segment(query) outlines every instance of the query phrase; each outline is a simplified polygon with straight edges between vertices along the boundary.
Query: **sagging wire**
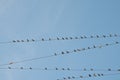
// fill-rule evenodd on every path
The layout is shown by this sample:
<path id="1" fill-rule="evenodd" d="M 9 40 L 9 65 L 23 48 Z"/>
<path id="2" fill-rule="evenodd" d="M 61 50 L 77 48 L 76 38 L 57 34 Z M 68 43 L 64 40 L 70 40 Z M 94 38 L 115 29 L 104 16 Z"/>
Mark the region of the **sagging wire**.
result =
<path id="1" fill-rule="evenodd" d="M 116 34 L 111 34 L 107 35 L 99 35 L 91 36 L 93 35 L 89 36 L 84 36 L 86 35 L 82 36 L 68 37 L 62 37 L 50 38 L 44 39 L 46 38 L 42 38 L 38 40 L 37 39 L 33 39 L 19 40 L 14 40 L 7 42 L 0 42 L 0 44 L 14 43 L 23 43 L 28 42 L 26 43 L 31 42 L 38 42 L 43 41 L 41 42 L 48 41 L 53 41 L 66 40 L 77 40 L 86 39 L 90 39 L 97 38 L 95 39 L 102 38 L 109 38 L 116 37 L 120 37 L 120 35 Z"/>
<path id="2" fill-rule="evenodd" d="M 116 75 L 120 75 L 120 73 L 116 72 L 118 73 L 107 73 L 105 74 L 101 73 L 97 73 L 89 74 L 85 76 L 81 75 L 77 76 L 72 76 L 64 77 L 60 79 L 55 79 L 58 80 L 67 80 L 80 79 L 88 78 L 97 77 L 109 76 Z"/>
<path id="3" fill-rule="evenodd" d="M 66 54 L 75 53 L 88 50 L 99 48 L 101 48 L 114 45 L 119 44 L 119 42 L 115 41 L 117 42 L 102 44 L 104 45 L 95 45 L 84 48 L 80 48 L 69 51 L 67 50 L 68 51 L 63 51 L 59 53 L 55 53 L 52 55 L 45 56 L 41 57 L 37 57 L 23 60 L 19 61 L 18 61 L 12 62 L 14 61 L 7 63 L 9 64 L 1 64 L 0 66 L 10 65 L 20 63 L 31 61 L 36 60 L 43 59 L 51 57 L 58 56 Z"/>

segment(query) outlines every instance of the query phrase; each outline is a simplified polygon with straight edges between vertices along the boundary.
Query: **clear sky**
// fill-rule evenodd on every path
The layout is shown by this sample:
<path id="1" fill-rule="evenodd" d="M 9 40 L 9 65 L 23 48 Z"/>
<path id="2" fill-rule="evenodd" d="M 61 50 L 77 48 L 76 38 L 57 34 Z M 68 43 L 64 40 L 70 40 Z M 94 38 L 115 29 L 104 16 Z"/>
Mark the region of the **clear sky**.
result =
<path id="1" fill-rule="evenodd" d="M 0 0 L 0 42 L 10 41 L 20 39 L 38 39 L 51 37 L 52 38 L 70 36 L 94 35 L 113 34 L 120 34 L 120 0 Z M 104 69 L 111 68 L 116 69 L 120 68 L 120 61 L 119 63 L 120 57 L 120 53 L 119 55 L 120 49 L 120 45 L 113 45 L 115 46 L 111 46 L 99 49 L 90 50 L 82 52 L 79 52 L 75 54 L 65 55 L 47 58 L 48 59 L 43 59 L 27 62 L 11 65 L 11 67 L 22 67 L 20 66 L 27 67 L 42 68 L 46 67 L 51 68 L 60 67 L 67 67 L 80 69 L 83 68 L 87 68 Z M 104 39 L 103 38 L 99 39 L 92 39 L 64 41 L 54 41 L 42 42 L 30 43 L 0 44 L 0 64 L 9 63 L 7 62 L 13 61 L 17 61 L 30 58 L 44 56 L 54 54 L 55 52 L 59 52 L 68 50 L 72 50 L 77 48 L 81 48 L 99 44 L 111 43 L 116 41 L 120 41 L 120 38 L 108 38 Z M 74 75 L 76 76 L 82 74 L 88 74 L 89 72 L 88 73 L 77 71 L 55 71 L 25 70 L 0 70 L 0 80 L 56 80 L 57 78 L 61 78 L 65 76 L 70 76 Z M 113 75 L 115 76 L 110 76 L 95 78 L 87 78 L 83 80 L 120 80 L 120 75 Z M 2 66 L 2 68 L 5 67 L 9 67 L 7 66 Z"/>

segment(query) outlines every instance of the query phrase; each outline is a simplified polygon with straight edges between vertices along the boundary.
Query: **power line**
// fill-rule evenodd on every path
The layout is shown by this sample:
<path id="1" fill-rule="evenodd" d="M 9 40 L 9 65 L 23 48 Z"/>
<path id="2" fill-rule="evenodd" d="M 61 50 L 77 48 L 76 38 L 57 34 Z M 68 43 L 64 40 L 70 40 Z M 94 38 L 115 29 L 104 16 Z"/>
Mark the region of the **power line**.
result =
<path id="1" fill-rule="evenodd" d="M 84 48 L 80 48 L 69 51 L 63 51 L 59 53 L 55 53 L 52 55 L 45 56 L 32 58 L 19 61 L 11 62 L 10 62 L 7 64 L 1 64 L 0 66 L 10 65 L 20 63 L 31 61 L 41 59 L 43 59 L 56 56 L 61 55 L 73 53 L 75 53 L 88 50 L 99 48 L 101 48 L 114 45 L 115 45 L 120 43 L 116 41 L 117 42 L 112 43 L 108 43 L 101 45 L 95 45 Z"/>
<path id="2" fill-rule="evenodd" d="M 114 34 L 111 34 L 107 35 L 99 35 L 91 36 L 93 35 L 89 36 L 87 36 L 83 35 L 85 36 L 81 36 L 67 37 L 62 37 L 50 38 L 44 39 L 46 38 L 42 38 L 38 40 L 37 39 L 33 39 L 19 40 L 14 40 L 7 42 L 0 42 L 0 44 L 4 44 L 13 43 L 23 43 L 28 42 L 26 43 L 31 42 L 38 42 L 43 41 L 41 42 L 48 41 L 54 41 L 67 40 L 79 40 L 86 39 L 90 39 L 97 38 L 95 39 L 102 38 L 109 38 L 116 37 L 120 37 L 120 35 Z"/>

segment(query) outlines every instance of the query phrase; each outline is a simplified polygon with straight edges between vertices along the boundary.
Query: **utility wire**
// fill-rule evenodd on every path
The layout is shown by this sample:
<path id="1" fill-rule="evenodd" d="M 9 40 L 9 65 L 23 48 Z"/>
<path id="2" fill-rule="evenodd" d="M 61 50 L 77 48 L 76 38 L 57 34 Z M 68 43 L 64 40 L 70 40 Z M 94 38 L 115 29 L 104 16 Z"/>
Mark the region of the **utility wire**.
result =
<path id="1" fill-rule="evenodd" d="M 56 56 L 67 54 L 80 52 L 83 51 L 89 50 L 93 49 L 106 47 L 111 46 L 118 44 L 120 43 L 116 41 L 117 42 L 102 44 L 104 45 L 95 45 L 84 48 L 80 48 L 69 51 L 63 51 L 59 53 L 55 53 L 51 55 L 39 57 L 32 58 L 19 61 L 17 61 L 13 62 L 13 61 L 6 64 L 1 64 L 0 66 L 4 66 L 9 65 L 20 63 L 31 61 L 42 59 L 43 59 Z"/>
<path id="2" fill-rule="evenodd" d="M 14 40 L 6 42 L 0 42 L 0 44 L 4 44 L 13 43 L 23 43 L 28 42 L 26 43 L 31 42 L 38 42 L 42 41 L 40 42 L 49 41 L 54 41 L 67 40 L 78 40 L 87 39 L 91 39 L 95 38 L 96 39 L 103 38 L 107 38 L 120 37 L 120 35 L 116 34 L 110 34 L 108 35 L 99 35 L 91 36 L 93 35 L 89 36 L 87 36 L 83 35 L 85 36 L 81 36 L 67 37 L 62 37 L 50 38 L 44 39 L 46 38 L 42 38 L 38 40 L 37 39 L 33 39 L 19 40 Z"/>

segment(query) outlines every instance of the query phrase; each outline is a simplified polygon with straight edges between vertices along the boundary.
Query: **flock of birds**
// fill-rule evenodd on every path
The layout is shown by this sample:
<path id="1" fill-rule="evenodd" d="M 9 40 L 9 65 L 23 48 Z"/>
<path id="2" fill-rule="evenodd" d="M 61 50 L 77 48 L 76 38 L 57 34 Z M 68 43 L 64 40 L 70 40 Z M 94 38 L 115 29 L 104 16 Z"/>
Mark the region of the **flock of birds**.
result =
<path id="1" fill-rule="evenodd" d="M 107 73 L 109 74 L 99 73 L 88 74 L 85 76 L 81 75 L 77 76 L 72 76 L 64 77 L 56 80 L 65 80 L 76 79 L 83 78 L 98 77 L 113 75 L 117 75 L 120 74 L 120 69 L 116 69 L 116 70 L 110 68 L 106 69 L 92 69 L 94 68 L 88 69 L 84 68 L 82 69 L 63 68 L 58 68 L 60 67 L 53 68 L 44 67 L 46 68 L 40 68 L 26 67 L 28 68 L 24 67 L 11 67 L 11 65 L 18 64 L 18 63 L 22 63 L 35 60 L 47 58 L 52 57 L 68 54 L 74 53 L 78 53 L 79 52 L 93 49 L 106 47 L 115 45 L 120 44 L 120 42 L 116 41 L 117 42 L 102 44 L 89 46 L 84 48 L 79 48 L 71 50 L 64 51 L 58 52 L 56 54 L 56 52 L 50 55 L 43 56 L 32 58 L 27 59 L 19 61 L 11 61 L 7 63 L 3 64 L 0 64 L 0 70 L 6 69 L 11 70 L 37 70 L 50 71 L 54 71 L 52 70 L 59 71 L 93 71 L 91 72 L 96 71 L 103 71 L 112 72 L 116 72 L 114 73 Z M 64 37 L 48 38 L 49 39 L 42 38 L 38 40 L 37 39 L 33 39 L 19 40 L 14 40 L 6 42 L 0 42 L 0 44 L 9 44 L 7 43 L 11 44 L 13 43 L 13 44 L 17 43 L 34 42 L 38 42 L 42 41 L 40 42 L 49 41 L 53 41 L 57 40 L 55 41 L 66 40 L 77 40 L 86 39 L 101 38 L 109 38 L 118 37 L 119 39 L 120 35 L 114 34 L 110 34 L 108 35 L 98 35 L 92 36 L 94 35 L 89 36 L 85 36 L 84 34 L 84 36 L 68 37 Z M 6 67 L 7 66 L 9 67 Z"/>

